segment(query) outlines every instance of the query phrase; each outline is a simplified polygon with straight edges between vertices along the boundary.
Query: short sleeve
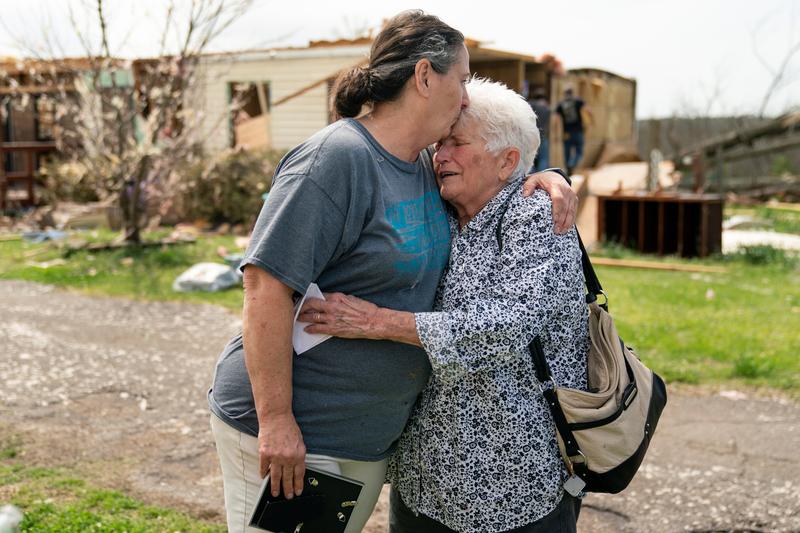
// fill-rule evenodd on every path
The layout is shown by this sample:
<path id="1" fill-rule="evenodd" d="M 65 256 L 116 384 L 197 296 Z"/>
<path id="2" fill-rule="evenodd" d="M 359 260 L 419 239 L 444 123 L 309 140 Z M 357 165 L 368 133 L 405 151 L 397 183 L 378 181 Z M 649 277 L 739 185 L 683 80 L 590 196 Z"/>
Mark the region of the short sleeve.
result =
<path id="1" fill-rule="evenodd" d="M 346 217 L 340 206 L 307 174 L 277 177 L 255 225 L 249 246 L 240 268 L 250 264 L 260 267 L 288 286 L 303 294 L 311 282 L 317 279 L 325 267 L 336 254 L 342 239 Z"/>

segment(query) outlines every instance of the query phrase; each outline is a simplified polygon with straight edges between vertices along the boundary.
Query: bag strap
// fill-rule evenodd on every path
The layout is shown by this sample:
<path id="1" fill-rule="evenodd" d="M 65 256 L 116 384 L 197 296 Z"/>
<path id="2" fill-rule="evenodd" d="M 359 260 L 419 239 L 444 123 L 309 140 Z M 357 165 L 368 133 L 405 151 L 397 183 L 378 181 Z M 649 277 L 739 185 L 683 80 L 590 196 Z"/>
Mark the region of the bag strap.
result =
<path id="1" fill-rule="evenodd" d="M 587 292 L 586 297 L 587 304 L 597 301 L 598 297 L 602 294 L 605 299 L 605 294 L 588 255 L 579 233 L 576 227 L 576 233 L 581 253 L 581 260 Z M 600 305 L 604 310 L 608 311 L 608 303 L 607 299 Z"/>
<path id="2" fill-rule="evenodd" d="M 586 298 L 586 303 L 591 303 L 597 301 L 598 297 L 605 294 L 588 255 L 579 233 L 576 227 L 576 233 L 581 253 L 581 262 L 587 291 Z M 504 218 L 510 204 L 513 193 L 505 203 L 502 208 L 499 215 L 499 221 L 495 229 L 496 239 L 501 252 L 503 247 L 502 232 L 502 226 Z M 566 174 L 559 168 L 551 168 L 541 172 L 550 171 L 555 172 L 562 176 L 569 183 L 571 183 Z M 607 298 L 600 306 L 607 311 Z M 429 155 L 432 150 L 428 147 Z"/>
<path id="3" fill-rule="evenodd" d="M 495 235 L 498 245 L 498 249 L 501 253 L 503 248 L 502 227 L 504 217 L 509 207 L 511 200 L 515 194 L 513 193 L 508 196 L 500 211 L 499 217 L 499 221 L 495 229 Z"/>
<path id="4" fill-rule="evenodd" d="M 536 336 L 529 345 L 529 351 L 532 357 L 537 378 L 542 386 L 542 392 L 552 416 L 557 430 L 561 436 L 565 451 L 565 462 L 570 474 L 585 477 L 588 472 L 588 464 L 585 456 L 581 451 L 567 420 L 557 396 L 550 368 L 545 356 L 539 336 Z M 604 294 L 600 283 L 581 238 L 576 227 L 576 233 L 581 254 L 581 261 L 587 293 L 586 298 L 587 303 L 595 302 L 600 294 Z M 499 216 L 499 221 L 496 227 L 496 239 L 501 252 L 503 247 L 502 234 L 502 225 L 504 217 L 510 203 L 510 199 L 504 205 Z M 559 174 L 571 183 L 569 179 L 562 169 L 549 169 Z M 599 305 L 607 311 L 607 301 Z M 548 383 L 553 385 L 549 387 L 544 387 Z M 628 368 L 629 375 L 633 372 Z"/>
<path id="5" fill-rule="evenodd" d="M 528 347 L 533 360 L 537 378 L 542 386 L 542 392 L 552 416 L 557 430 L 561 436 L 565 451 L 565 461 L 570 474 L 584 475 L 588 469 L 586 458 L 581 451 L 567 420 L 557 396 L 555 386 L 545 388 L 544 383 L 553 383 L 549 366 L 546 360 L 539 336 L 536 336 Z"/>

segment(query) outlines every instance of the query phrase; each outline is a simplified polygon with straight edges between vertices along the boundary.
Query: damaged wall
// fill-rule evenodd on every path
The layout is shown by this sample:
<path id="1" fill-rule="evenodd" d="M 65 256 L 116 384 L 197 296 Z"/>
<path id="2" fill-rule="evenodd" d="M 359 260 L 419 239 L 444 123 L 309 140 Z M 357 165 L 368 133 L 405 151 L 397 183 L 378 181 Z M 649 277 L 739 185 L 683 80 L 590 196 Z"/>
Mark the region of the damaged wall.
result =
<path id="1" fill-rule="evenodd" d="M 564 90 L 571 86 L 578 97 L 582 98 L 591 110 L 593 119 L 584 116 L 585 130 L 585 139 L 584 156 L 579 168 L 592 167 L 596 165 L 605 146 L 614 145 L 636 148 L 636 126 L 635 117 L 636 95 L 636 81 L 599 69 L 583 68 L 569 70 L 565 76 L 554 77 L 552 81 L 551 100 L 553 109 L 564 96 Z M 562 128 L 552 128 L 551 133 L 551 165 L 564 166 Z"/>
<path id="2" fill-rule="evenodd" d="M 200 68 L 202 88 L 197 92 L 204 109 L 203 128 L 206 148 L 214 152 L 230 147 L 232 143 L 232 126 L 228 107 L 231 99 L 229 88 L 231 83 L 253 82 L 269 84 L 269 136 L 274 148 L 291 148 L 328 124 L 328 83 L 314 84 L 319 80 L 334 76 L 341 70 L 352 66 L 365 58 L 369 47 L 360 46 L 345 46 L 329 49 L 308 49 L 246 52 L 207 57 Z M 278 105 L 274 104 L 310 86 L 308 90 Z"/>

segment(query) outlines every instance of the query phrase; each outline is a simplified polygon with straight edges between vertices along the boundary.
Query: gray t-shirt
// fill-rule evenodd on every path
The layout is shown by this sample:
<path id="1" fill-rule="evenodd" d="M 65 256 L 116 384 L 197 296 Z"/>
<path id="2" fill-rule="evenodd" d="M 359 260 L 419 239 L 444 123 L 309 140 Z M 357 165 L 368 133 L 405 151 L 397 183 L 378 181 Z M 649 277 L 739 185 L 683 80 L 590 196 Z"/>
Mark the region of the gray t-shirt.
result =
<path id="1" fill-rule="evenodd" d="M 430 159 L 424 153 L 412 164 L 387 153 L 358 121 L 346 119 L 330 125 L 288 153 L 277 168 L 269 197 L 259 216 L 243 264 L 260 267 L 302 295 L 312 281 L 324 291 L 352 294 L 381 306 L 414 312 L 431 310 L 437 286 L 448 257 L 450 239 L 447 218 L 434 179 Z M 299 356 L 293 355 L 293 410 L 309 453 L 361 460 L 378 460 L 390 454 L 402 431 L 417 396 L 427 382 L 430 370 L 427 354 L 420 348 L 396 342 L 331 338 Z M 211 410 L 236 429 L 257 436 L 258 425 L 251 388 L 244 361 L 241 335 L 236 335 L 224 349 L 218 362 L 209 399 Z"/>

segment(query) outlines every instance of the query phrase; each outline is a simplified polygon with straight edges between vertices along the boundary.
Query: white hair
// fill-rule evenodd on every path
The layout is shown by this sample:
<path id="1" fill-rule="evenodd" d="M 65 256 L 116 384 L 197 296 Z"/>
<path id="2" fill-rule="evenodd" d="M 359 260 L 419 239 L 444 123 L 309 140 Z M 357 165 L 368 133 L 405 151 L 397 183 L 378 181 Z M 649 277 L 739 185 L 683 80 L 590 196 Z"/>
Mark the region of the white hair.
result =
<path id="1" fill-rule="evenodd" d="M 472 77 L 466 85 L 470 103 L 462 112 L 459 120 L 473 120 L 477 126 L 489 152 L 495 155 L 506 148 L 517 148 L 520 153 L 520 160 L 513 175 L 525 174 L 530 169 L 540 144 L 540 137 L 535 113 L 523 97 L 502 83 L 483 78 Z"/>

